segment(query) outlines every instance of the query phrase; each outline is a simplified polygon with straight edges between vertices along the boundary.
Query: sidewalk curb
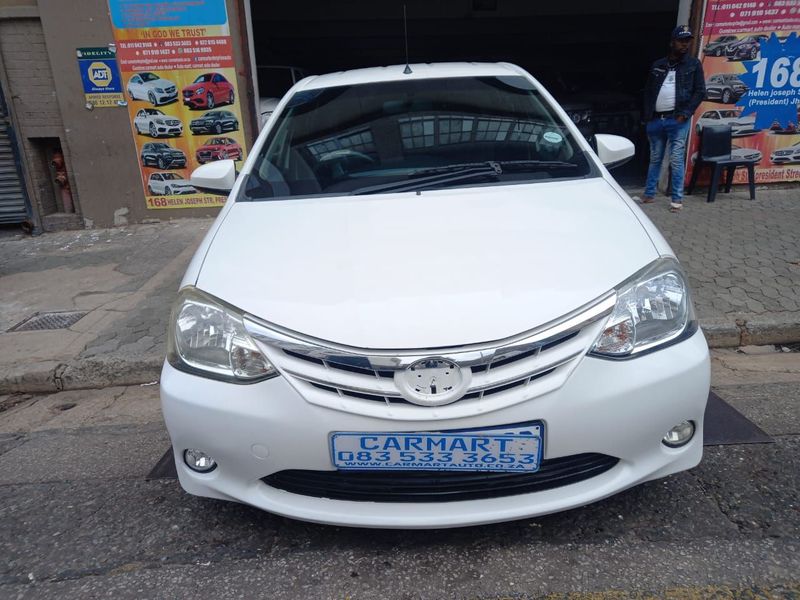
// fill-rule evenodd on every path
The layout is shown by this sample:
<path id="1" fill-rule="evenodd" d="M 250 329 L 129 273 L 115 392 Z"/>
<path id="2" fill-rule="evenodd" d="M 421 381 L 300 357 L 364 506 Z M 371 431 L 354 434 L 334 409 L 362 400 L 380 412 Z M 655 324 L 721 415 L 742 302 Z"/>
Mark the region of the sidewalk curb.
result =
<path id="1" fill-rule="evenodd" d="M 25 393 L 50 393 L 68 390 L 95 389 L 116 386 L 151 384 L 159 381 L 164 357 L 160 356 L 132 356 L 126 357 L 114 356 L 86 359 L 65 363 L 50 361 L 8 368 L 0 372 L 0 394 Z M 800 322 L 765 319 L 764 320 L 738 319 L 734 322 L 727 320 L 712 319 L 699 321 L 710 348 L 730 348 L 749 345 L 764 345 L 800 342 Z"/>

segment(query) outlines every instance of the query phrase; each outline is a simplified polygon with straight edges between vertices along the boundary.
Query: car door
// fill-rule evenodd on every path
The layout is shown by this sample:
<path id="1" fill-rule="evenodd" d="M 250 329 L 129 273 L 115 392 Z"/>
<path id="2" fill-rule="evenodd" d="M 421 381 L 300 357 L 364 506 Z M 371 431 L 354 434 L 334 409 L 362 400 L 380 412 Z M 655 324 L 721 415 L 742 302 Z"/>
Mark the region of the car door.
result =
<path id="1" fill-rule="evenodd" d="M 146 94 L 143 95 L 142 89 L 142 85 L 143 81 L 139 75 L 134 75 L 131 79 L 129 83 L 129 92 L 131 96 L 135 99 L 140 99 L 146 97 Z"/>
<path id="2" fill-rule="evenodd" d="M 216 103 L 222 103 L 227 101 L 227 95 L 223 82 L 225 81 L 223 77 L 217 73 L 212 76 L 211 87 L 213 91 L 214 97 Z"/>
<path id="3" fill-rule="evenodd" d="M 144 110 L 139 110 L 136 114 L 134 121 L 134 124 L 138 133 L 140 131 L 146 130 L 148 126 L 148 121 L 147 116 Z"/>
<path id="4" fill-rule="evenodd" d="M 164 190 L 163 179 L 161 174 L 156 173 L 151 175 L 150 182 L 150 186 L 153 192 L 157 194 L 163 194 Z"/>

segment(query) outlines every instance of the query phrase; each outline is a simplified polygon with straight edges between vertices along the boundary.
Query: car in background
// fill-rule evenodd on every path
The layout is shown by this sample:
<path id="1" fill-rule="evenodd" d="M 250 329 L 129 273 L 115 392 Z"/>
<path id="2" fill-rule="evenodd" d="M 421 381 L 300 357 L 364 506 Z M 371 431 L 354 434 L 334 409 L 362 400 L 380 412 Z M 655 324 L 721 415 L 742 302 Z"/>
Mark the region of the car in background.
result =
<path id="1" fill-rule="evenodd" d="M 702 458 L 704 413 L 709 392 L 709 352 L 694 311 L 686 275 L 663 236 L 606 171 L 632 158 L 634 144 L 617 136 L 595 134 L 597 154 L 544 88 L 522 68 L 505 63 L 400 64 L 331 74 L 299 81 L 285 107 L 262 131 L 238 178 L 232 159 L 205 164 L 191 174 L 196 187 L 230 195 L 184 276 L 172 313 L 159 393 L 180 484 L 190 494 L 241 502 L 287 516 L 319 523 L 399 529 L 453 527 L 520 519 L 585 505 L 642 483 L 694 467 Z M 199 510 L 219 511 L 218 503 L 206 503 Z"/>
<path id="2" fill-rule="evenodd" d="M 722 35 L 709 42 L 703 50 L 703 54 L 707 56 L 712 56 L 719 57 L 726 56 L 727 47 L 738 40 L 738 37 L 734 35 Z"/>
<path id="3" fill-rule="evenodd" d="M 165 115 L 163 112 L 157 109 L 145 108 L 138 111 L 134 118 L 134 127 L 137 134 L 141 134 L 146 133 L 154 138 L 170 136 L 178 136 L 182 135 L 183 129 L 182 122 L 178 119 L 174 117 Z"/>
<path id="4" fill-rule="evenodd" d="M 196 151 L 196 159 L 201 164 L 212 161 L 230 159 L 237 161 L 241 161 L 243 156 L 242 148 L 235 140 L 229 137 L 215 137 L 207 140 Z"/>
<path id="5" fill-rule="evenodd" d="M 706 89 L 706 100 L 719 102 L 725 104 L 734 104 L 748 89 L 747 87 L 736 74 L 725 73 L 712 75 L 705 81 Z"/>
<path id="6" fill-rule="evenodd" d="M 153 105 L 162 105 L 173 101 L 177 99 L 177 88 L 176 84 L 169 80 L 165 79 L 154 73 L 150 72 L 140 72 L 133 75 L 129 80 L 127 86 L 127 90 L 129 97 L 133 100 L 144 100 L 148 101 Z"/>
<path id="7" fill-rule="evenodd" d="M 155 166 L 161 169 L 168 169 L 181 168 L 186 166 L 186 156 L 181 150 L 173 147 L 163 142 L 151 142 L 143 144 L 140 157 L 143 166 Z"/>
<path id="8" fill-rule="evenodd" d="M 190 129 L 193 134 L 212 133 L 220 134 L 226 131 L 237 131 L 239 128 L 239 123 L 237 118 L 232 112 L 225 110 L 213 110 L 206 113 L 190 122 Z"/>
<path id="9" fill-rule="evenodd" d="M 729 60 L 756 60 L 760 55 L 761 43 L 765 42 L 770 37 L 765 34 L 758 34 L 754 35 L 750 35 L 728 45 L 726 49 L 726 55 Z"/>
<path id="10" fill-rule="evenodd" d="M 310 74 L 304 69 L 290 66 L 272 65 L 257 65 L 257 70 L 259 101 L 259 120 L 260 126 L 264 125 L 274 111 L 283 95 L 296 83 Z"/>
<path id="11" fill-rule="evenodd" d="M 211 109 L 218 105 L 225 104 L 233 104 L 235 99 L 234 87 L 221 73 L 206 73 L 197 77 L 193 83 L 183 88 L 182 92 L 183 104 L 193 109 L 200 109 L 204 108 Z"/>
<path id="12" fill-rule="evenodd" d="M 740 109 L 712 109 L 704 112 L 697 121 L 695 128 L 697 135 L 701 134 L 704 127 L 714 125 L 731 125 L 732 137 L 739 137 L 753 134 L 759 131 L 755 126 L 755 115 L 742 116 Z"/>
<path id="13" fill-rule="evenodd" d="M 796 163 L 800 162 L 800 141 L 791 146 L 773 151 L 770 156 L 770 161 L 774 164 L 781 164 Z"/>
<path id="14" fill-rule="evenodd" d="M 147 188 L 150 195 L 172 195 L 191 194 L 196 193 L 196 189 L 192 186 L 190 182 L 177 173 L 171 172 L 157 172 L 151 174 L 148 180 Z"/>

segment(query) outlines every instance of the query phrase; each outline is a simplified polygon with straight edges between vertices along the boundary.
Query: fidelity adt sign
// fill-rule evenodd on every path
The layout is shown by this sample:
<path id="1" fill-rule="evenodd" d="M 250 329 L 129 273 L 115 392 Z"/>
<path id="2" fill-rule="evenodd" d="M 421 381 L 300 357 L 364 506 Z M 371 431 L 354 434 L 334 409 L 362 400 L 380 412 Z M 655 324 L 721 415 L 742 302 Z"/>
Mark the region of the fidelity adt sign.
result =
<path id="1" fill-rule="evenodd" d="M 106 107 L 117 106 L 124 100 L 121 81 L 115 53 L 108 48 L 78 48 L 76 51 L 87 107 Z"/>

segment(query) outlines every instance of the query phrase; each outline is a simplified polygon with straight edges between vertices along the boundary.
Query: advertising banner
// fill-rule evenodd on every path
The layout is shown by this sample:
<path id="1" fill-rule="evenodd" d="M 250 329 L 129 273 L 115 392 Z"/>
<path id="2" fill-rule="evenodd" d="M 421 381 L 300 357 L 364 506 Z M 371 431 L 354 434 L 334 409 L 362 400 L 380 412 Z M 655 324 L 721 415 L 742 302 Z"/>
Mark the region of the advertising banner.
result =
<path id="1" fill-rule="evenodd" d="M 767 0 L 736 2 L 728 0 L 707 0 L 701 43 L 701 57 L 706 81 L 707 95 L 693 119 L 693 130 L 690 136 L 688 168 L 690 173 L 699 148 L 699 135 L 705 125 L 731 124 L 733 137 L 732 155 L 754 162 L 757 183 L 800 181 L 800 132 L 798 128 L 798 102 L 800 98 L 800 42 L 796 33 L 800 30 L 800 3 L 795 0 Z M 748 177 L 745 169 L 737 169 L 733 183 L 744 183 Z"/>
<path id="2" fill-rule="evenodd" d="M 205 162 L 227 159 L 234 160 L 238 170 L 246 156 L 240 102 L 225 0 L 109 0 L 109 4 L 119 63 L 148 209 L 186 208 L 222 206 L 225 196 L 200 193 L 188 182 L 191 172 Z"/>
<path id="3" fill-rule="evenodd" d="M 90 48 L 77 48 L 76 51 L 87 107 L 91 108 L 98 107 L 117 107 L 124 101 L 120 76 L 115 53 L 112 49 L 100 47 L 92 47 Z"/>

